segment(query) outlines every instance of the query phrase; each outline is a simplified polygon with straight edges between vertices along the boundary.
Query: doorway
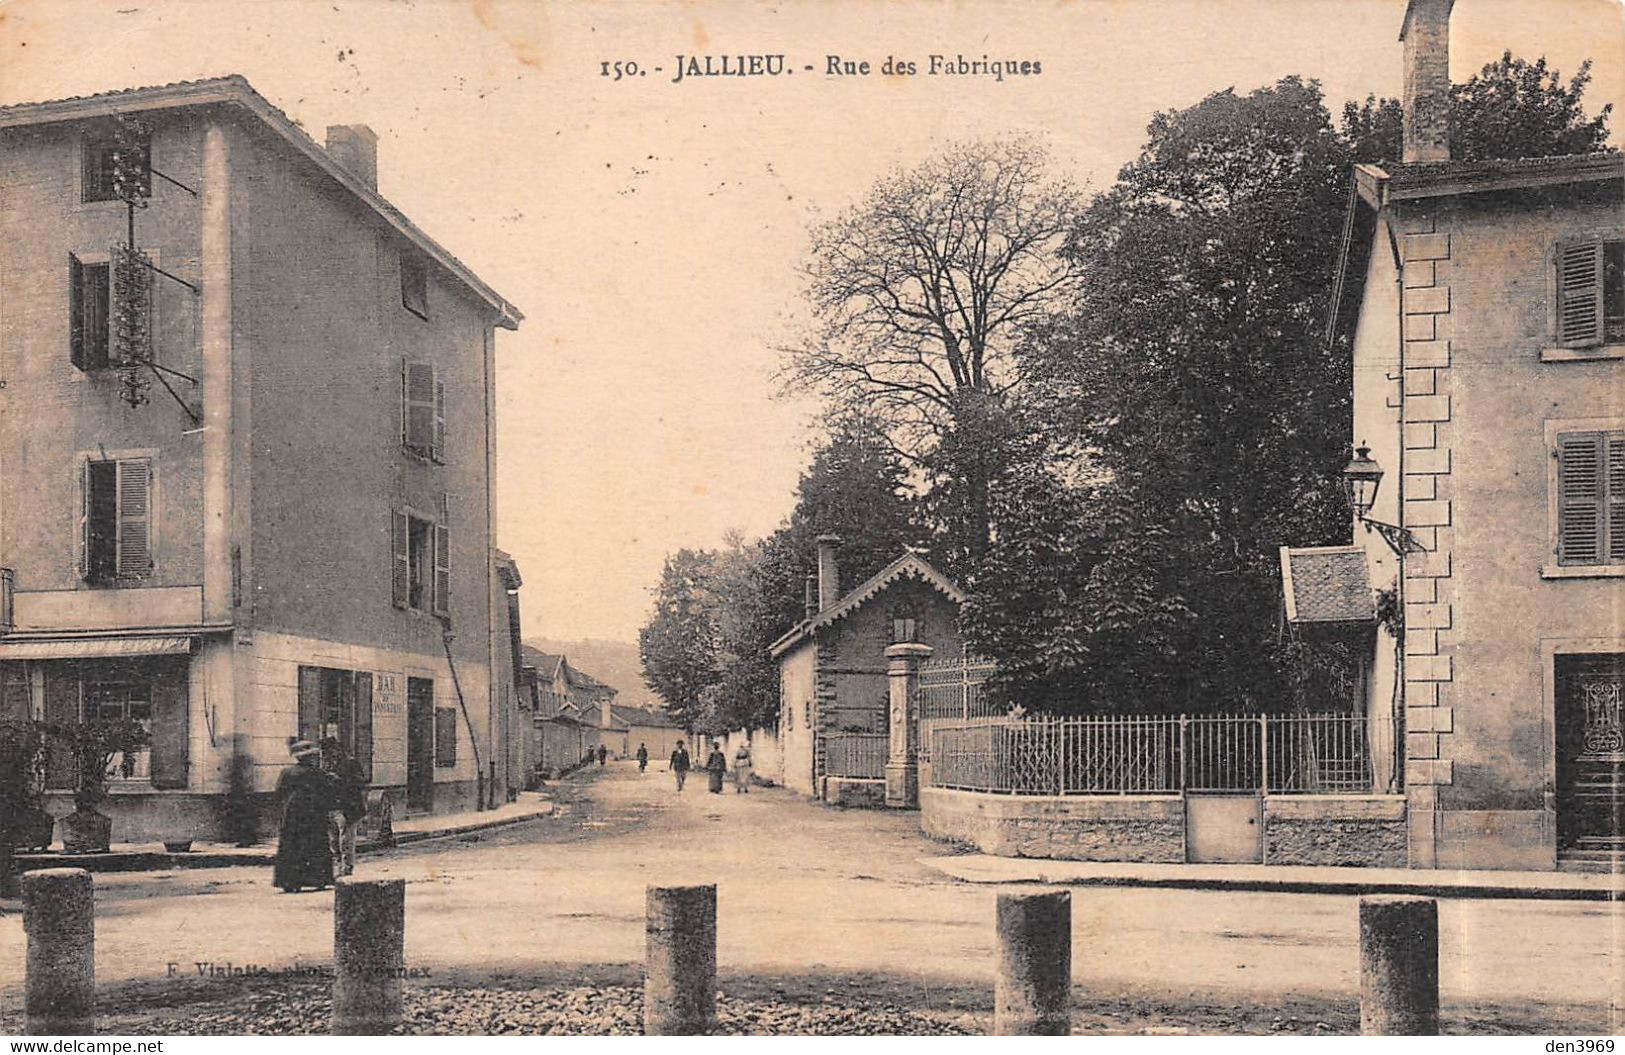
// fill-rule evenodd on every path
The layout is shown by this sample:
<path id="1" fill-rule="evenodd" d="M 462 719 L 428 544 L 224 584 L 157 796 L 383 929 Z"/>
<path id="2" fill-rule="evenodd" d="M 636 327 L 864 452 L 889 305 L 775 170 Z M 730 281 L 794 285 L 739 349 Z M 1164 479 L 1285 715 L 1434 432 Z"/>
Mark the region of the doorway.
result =
<path id="1" fill-rule="evenodd" d="M 1602 852 L 1625 852 L 1625 728 L 1622 724 L 1622 705 L 1625 701 L 1625 653 L 1557 655 L 1554 665 L 1555 682 L 1558 851 Z"/>
<path id="2" fill-rule="evenodd" d="M 407 806 L 409 812 L 428 812 L 433 809 L 434 775 L 434 684 L 432 679 L 409 677 L 407 683 L 407 754 L 406 762 Z"/>

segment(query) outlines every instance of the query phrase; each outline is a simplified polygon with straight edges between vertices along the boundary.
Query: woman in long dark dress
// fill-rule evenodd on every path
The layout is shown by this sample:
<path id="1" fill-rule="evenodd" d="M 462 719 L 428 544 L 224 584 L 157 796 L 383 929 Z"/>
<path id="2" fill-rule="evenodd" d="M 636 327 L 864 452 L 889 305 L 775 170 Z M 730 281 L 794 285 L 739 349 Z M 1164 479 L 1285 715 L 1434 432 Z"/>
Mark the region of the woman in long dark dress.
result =
<path id="1" fill-rule="evenodd" d="M 709 776 L 708 792 L 721 794 L 726 768 L 726 758 L 717 742 L 714 741 L 705 766 Z"/>
<path id="2" fill-rule="evenodd" d="M 297 741 L 289 747 L 296 762 L 282 770 L 276 789 L 283 808 L 273 875 L 273 884 L 290 894 L 304 888 L 320 889 L 333 884 L 333 862 L 328 835 L 329 815 L 337 806 L 337 784 L 333 777 L 319 768 L 320 748 L 307 741 Z"/>

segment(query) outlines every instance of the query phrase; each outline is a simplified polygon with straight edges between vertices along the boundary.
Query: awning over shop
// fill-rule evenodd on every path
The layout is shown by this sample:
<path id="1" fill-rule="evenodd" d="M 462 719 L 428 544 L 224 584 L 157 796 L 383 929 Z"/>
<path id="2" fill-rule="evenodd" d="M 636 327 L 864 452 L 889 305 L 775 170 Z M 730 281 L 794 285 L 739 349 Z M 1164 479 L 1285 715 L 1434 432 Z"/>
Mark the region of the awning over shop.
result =
<path id="1" fill-rule="evenodd" d="M 1376 620 L 1375 600 L 1370 583 L 1366 553 L 1359 547 L 1280 548 L 1286 620 L 1292 624 L 1329 626 L 1372 625 Z"/>
<path id="2" fill-rule="evenodd" d="M 190 654 L 194 638 L 190 636 L 143 636 L 137 637 L 62 638 L 0 641 L 0 660 L 42 660 L 105 659 Z"/>

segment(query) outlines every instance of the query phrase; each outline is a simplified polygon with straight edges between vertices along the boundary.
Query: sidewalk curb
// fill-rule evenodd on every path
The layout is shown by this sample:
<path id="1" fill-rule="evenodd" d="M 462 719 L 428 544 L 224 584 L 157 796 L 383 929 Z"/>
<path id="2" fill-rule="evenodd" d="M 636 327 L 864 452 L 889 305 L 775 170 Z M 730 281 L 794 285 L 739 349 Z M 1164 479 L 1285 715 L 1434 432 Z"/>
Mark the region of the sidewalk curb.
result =
<path id="1" fill-rule="evenodd" d="M 1442 882 L 1423 877 L 1413 880 L 1378 879 L 1366 882 L 1341 878 L 1320 880 L 1297 878 L 1274 879 L 1251 876 L 1224 877 L 1208 875 L 1174 876 L 1092 875 L 1062 875 L 1031 869 L 1005 877 L 978 870 L 977 875 L 965 875 L 963 870 L 952 870 L 951 858 L 923 858 L 919 861 L 953 880 L 974 885 L 1026 885 L 1171 889 L 1335 895 L 1404 894 L 1441 898 L 1507 900 L 1551 900 L 1625 902 L 1625 886 L 1526 886 L 1490 881 Z"/>
<path id="2" fill-rule="evenodd" d="M 121 851 L 93 854 L 41 853 L 18 854 L 14 858 L 20 871 L 54 868 L 78 867 L 93 872 L 125 872 L 191 870 L 233 867 L 268 867 L 274 862 L 275 850 L 269 846 L 230 851 L 195 853 L 173 853 L 155 850 Z M 416 843 L 502 828 L 551 816 L 555 813 L 557 803 L 547 802 L 546 808 L 533 813 L 487 821 L 470 822 L 439 829 L 400 832 L 388 843 L 373 840 L 357 843 L 357 853 L 372 853 Z"/>

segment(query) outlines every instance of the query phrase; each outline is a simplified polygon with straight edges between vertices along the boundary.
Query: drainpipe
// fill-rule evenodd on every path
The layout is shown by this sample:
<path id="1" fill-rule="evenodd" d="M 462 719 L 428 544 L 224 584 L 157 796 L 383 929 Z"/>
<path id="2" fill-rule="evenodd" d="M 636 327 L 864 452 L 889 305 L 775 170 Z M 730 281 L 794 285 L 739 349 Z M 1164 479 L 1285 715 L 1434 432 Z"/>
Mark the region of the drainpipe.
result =
<path id="1" fill-rule="evenodd" d="M 476 811 L 485 810 L 485 777 L 480 754 L 476 731 L 472 724 L 451 648 L 452 636 L 448 619 L 442 623 L 442 643 L 452 678 L 460 709 L 470 736 L 476 783 Z"/>
<path id="2" fill-rule="evenodd" d="M 1403 527 L 1404 515 L 1405 448 L 1404 426 L 1405 420 L 1405 270 L 1403 256 L 1390 209 L 1389 185 L 1385 179 L 1379 187 L 1381 215 L 1396 270 L 1398 394 L 1397 420 L 1398 438 L 1395 494 L 1397 499 L 1395 523 Z M 1395 680 L 1392 694 L 1395 765 L 1390 790 L 1403 791 L 1405 755 L 1404 741 L 1405 675 L 1405 646 L 1403 621 L 1405 612 L 1405 555 L 1403 547 L 1399 547 L 1395 592 L 1396 606 L 1401 622 L 1395 645 Z"/>

